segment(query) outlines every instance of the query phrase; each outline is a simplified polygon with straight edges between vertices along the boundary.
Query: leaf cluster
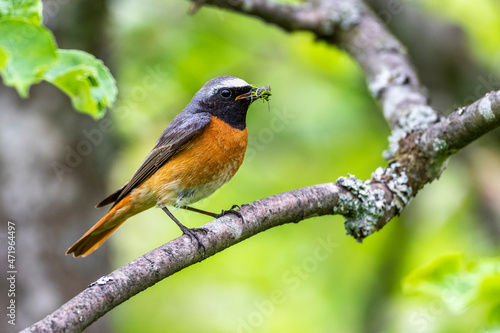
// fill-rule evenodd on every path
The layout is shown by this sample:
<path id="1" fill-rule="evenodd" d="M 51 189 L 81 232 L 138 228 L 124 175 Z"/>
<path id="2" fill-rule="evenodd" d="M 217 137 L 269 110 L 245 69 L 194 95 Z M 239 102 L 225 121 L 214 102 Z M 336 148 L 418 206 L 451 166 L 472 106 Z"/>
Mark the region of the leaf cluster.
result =
<path id="1" fill-rule="evenodd" d="M 0 71 L 4 84 L 15 88 L 21 97 L 27 97 L 31 86 L 44 80 L 56 86 L 70 97 L 73 107 L 77 110 L 88 114 L 95 118 L 101 118 L 116 99 L 117 91 L 115 80 L 103 62 L 90 54 L 79 50 L 63 50 L 58 48 L 53 33 L 42 24 L 42 4 L 40 0 L 30 0 L 18 1 L 0 0 Z"/>

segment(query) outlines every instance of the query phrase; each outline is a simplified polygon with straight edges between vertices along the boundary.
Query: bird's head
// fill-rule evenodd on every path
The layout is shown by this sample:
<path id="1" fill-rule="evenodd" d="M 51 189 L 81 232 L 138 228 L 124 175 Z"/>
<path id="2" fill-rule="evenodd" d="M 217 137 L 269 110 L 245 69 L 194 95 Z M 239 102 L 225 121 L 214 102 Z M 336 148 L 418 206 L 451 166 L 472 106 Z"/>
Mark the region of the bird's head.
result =
<path id="1" fill-rule="evenodd" d="M 246 128 L 246 117 L 247 111 L 251 103 L 259 99 L 268 100 L 270 95 L 270 88 L 267 86 L 261 88 L 249 84 L 245 81 L 239 78 L 231 76 L 220 76 L 209 81 L 196 93 L 188 107 L 195 112 L 207 112 L 214 116 L 219 118 L 235 128 L 242 129 Z"/>

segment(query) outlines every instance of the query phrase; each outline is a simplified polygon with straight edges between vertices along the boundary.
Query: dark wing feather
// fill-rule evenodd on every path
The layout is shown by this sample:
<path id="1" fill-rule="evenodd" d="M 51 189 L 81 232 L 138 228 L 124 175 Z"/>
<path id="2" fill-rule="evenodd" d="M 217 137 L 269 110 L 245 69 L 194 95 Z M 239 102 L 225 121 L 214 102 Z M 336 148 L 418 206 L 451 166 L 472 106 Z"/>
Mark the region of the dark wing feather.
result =
<path id="1" fill-rule="evenodd" d="M 129 182 L 121 188 L 98 204 L 97 208 L 115 201 L 114 206 L 135 188 L 140 185 L 161 167 L 184 146 L 202 131 L 210 122 L 211 116 L 207 113 L 198 113 L 194 114 L 183 111 L 172 121 L 162 134 L 153 149 L 148 155 L 134 174 Z"/>

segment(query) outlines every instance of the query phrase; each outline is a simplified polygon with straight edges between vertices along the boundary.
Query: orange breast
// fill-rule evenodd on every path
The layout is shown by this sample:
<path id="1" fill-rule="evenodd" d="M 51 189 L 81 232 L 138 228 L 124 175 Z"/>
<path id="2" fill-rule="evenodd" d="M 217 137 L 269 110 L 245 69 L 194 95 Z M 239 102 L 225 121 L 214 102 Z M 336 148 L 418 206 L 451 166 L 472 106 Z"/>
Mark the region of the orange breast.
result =
<path id="1" fill-rule="evenodd" d="M 153 195 L 160 205 L 188 205 L 206 197 L 230 180 L 239 168 L 243 161 L 248 141 L 247 129 L 241 130 L 236 129 L 216 117 L 212 117 L 210 124 L 181 151 L 174 156 L 142 185 L 134 195 L 148 194 L 148 196 Z"/>

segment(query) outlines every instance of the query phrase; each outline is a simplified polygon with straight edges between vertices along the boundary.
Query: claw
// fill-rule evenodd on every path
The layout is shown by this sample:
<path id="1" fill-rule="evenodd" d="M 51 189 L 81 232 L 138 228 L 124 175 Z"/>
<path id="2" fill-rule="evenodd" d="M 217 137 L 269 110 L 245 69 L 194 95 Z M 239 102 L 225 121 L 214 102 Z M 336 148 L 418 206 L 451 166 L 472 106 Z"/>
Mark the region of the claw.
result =
<path id="1" fill-rule="evenodd" d="M 226 210 L 221 210 L 223 211 L 219 214 L 217 214 L 216 218 L 218 218 L 224 216 L 228 214 L 233 214 L 240 218 L 244 224 L 246 222 L 244 218 L 240 212 L 234 209 L 235 208 L 241 209 L 239 205 L 233 205 L 230 209 Z"/>
<path id="2" fill-rule="evenodd" d="M 206 250 L 201 240 L 195 231 L 199 231 L 207 233 L 208 231 L 207 229 L 203 228 L 191 228 L 193 229 L 188 228 L 178 221 L 164 205 L 163 207 L 161 207 L 164 212 L 177 224 L 184 234 L 188 235 L 192 240 L 194 239 L 198 242 L 198 247 L 201 247 L 203 250 L 204 255 L 206 251 Z"/>
<path id="3" fill-rule="evenodd" d="M 201 240 L 197 234 L 197 231 L 204 232 L 205 234 L 208 233 L 208 230 L 204 228 L 189 228 L 185 227 L 185 229 L 182 229 L 183 233 L 184 234 L 188 235 L 192 240 L 196 240 L 198 244 L 198 247 L 200 247 L 204 250 L 203 251 L 205 255 L 206 249 L 204 245 Z"/>

